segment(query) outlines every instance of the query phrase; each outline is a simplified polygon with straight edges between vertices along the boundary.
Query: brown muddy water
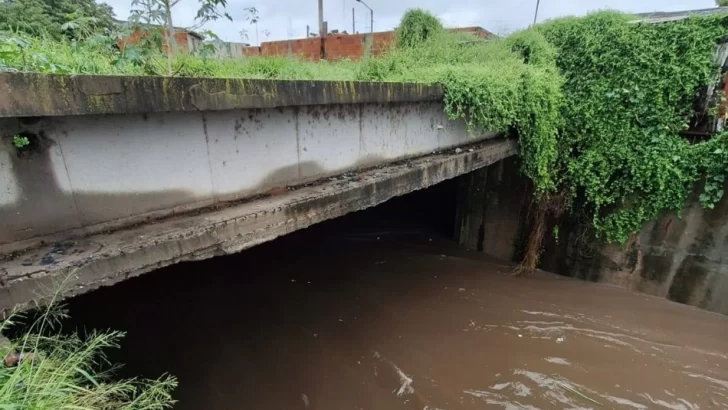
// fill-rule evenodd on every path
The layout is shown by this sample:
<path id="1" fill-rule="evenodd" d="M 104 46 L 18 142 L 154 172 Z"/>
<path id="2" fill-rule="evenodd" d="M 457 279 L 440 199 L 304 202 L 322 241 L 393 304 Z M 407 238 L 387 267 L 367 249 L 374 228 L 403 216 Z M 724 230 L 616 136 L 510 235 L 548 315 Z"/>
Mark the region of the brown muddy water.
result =
<path id="1" fill-rule="evenodd" d="M 661 299 L 540 272 L 526 279 L 510 277 L 511 264 L 458 249 L 440 226 L 406 222 L 413 212 L 356 215 L 345 222 L 324 224 L 232 256 L 174 266 L 72 300 L 71 312 L 84 328 L 113 328 L 129 331 L 122 352 L 115 358 L 127 363 L 127 375 L 157 376 L 166 371 L 179 376 L 176 409 L 285 409 L 339 410 L 344 409 L 664 409 L 683 410 L 728 408 L 728 318 Z"/>

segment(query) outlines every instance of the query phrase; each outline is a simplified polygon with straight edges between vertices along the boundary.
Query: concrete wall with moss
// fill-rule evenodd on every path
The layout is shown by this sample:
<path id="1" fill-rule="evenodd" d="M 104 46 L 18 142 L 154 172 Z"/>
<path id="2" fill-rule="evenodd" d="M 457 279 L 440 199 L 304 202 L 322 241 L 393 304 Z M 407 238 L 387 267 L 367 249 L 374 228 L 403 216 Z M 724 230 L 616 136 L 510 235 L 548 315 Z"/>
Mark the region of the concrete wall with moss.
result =
<path id="1" fill-rule="evenodd" d="M 6 113 L 15 110 L 16 115 L 0 119 L 0 250 L 7 252 L 26 247 L 31 243 L 121 227 L 172 214 L 258 195 L 285 192 L 286 186 L 304 183 L 350 171 L 474 142 L 494 136 L 490 133 L 470 134 L 463 121 L 448 121 L 441 102 L 428 100 L 429 94 L 419 95 L 423 101 L 402 101 L 364 89 L 363 94 L 377 95 L 381 102 L 356 103 L 351 96 L 322 96 L 324 103 L 260 108 L 231 108 L 215 96 L 197 101 L 198 106 L 206 104 L 207 109 L 188 110 L 185 105 L 171 105 L 165 100 L 139 113 L 123 108 L 132 96 L 112 95 L 111 105 L 97 105 L 112 112 L 87 115 L 63 114 L 80 109 L 72 104 L 80 98 L 78 84 L 72 84 L 70 102 L 56 95 L 43 102 L 11 105 L 6 102 Z M 12 140 L 15 136 L 27 139 L 30 144 L 19 149 Z M 190 97 L 184 90 L 171 91 L 182 101 Z M 313 90 L 302 102 L 315 102 L 318 97 Z M 31 107 L 26 104 L 35 104 L 38 115 L 27 116 Z M 279 101 L 294 101 L 294 97 L 278 94 Z M 282 85 L 283 89 L 292 90 L 301 84 Z M 352 103 L 329 103 L 350 98 Z M 257 89 L 257 93 L 265 92 L 265 87 L 258 84 Z M 325 85 L 331 90 L 348 86 Z M 41 92 L 38 88 L 26 90 L 30 94 Z M 416 100 L 416 92 L 406 98 Z M 144 95 L 133 95 L 135 101 Z M 354 86 L 362 92 L 362 84 Z"/>
<path id="2" fill-rule="evenodd" d="M 598 282 L 608 283 L 722 313 L 728 314 L 728 197 L 724 197 L 714 209 L 708 210 L 699 205 L 697 189 L 679 215 L 667 212 L 657 220 L 647 224 L 624 245 L 606 244 L 594 238 L 587 222 L 574 219 L 560 229 L 558 241 L 552 235 L 548 239 L 544 256 L 544 267 L 562 274 Z"/>
<path id="3" fill-rule="evenodd" d="M 513 261 L 520 257 L 527 210 L 530 200 L 527 179 L 520 173 L 520 163 L 517 157 L 511 157 L 462 176 L 458 177 L 457 207 L 456 211 L 454 239 L 465 249 L 479 251 L 503 260 Z"/>

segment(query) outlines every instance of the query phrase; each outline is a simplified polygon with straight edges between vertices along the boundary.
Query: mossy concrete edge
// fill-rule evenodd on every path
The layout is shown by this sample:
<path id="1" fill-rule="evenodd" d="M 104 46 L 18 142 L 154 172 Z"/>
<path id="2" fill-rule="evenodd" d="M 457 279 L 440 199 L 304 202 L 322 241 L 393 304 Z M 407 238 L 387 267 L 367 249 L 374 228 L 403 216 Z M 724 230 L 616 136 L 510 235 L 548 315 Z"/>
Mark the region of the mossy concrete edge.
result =
<path id="1" fill-rule="evenodd" d="M 58 75 L 31 73 L 0 73 L 0 117 L 24 117 L 174 112 L 269 108 L 292 106 L 430 101 L 443 100 L 443 89 L 438 85 L 399 83 L 339 81 L 303 81 L 140 76 Z"/>

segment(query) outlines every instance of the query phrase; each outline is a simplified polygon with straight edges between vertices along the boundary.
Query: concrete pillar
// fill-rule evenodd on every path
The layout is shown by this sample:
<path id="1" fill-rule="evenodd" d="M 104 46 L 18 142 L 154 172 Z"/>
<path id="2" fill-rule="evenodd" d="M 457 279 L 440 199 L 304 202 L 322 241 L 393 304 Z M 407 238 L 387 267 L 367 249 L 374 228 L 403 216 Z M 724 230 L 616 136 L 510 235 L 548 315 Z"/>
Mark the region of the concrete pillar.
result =
<path id="1" fill-rule="evenodd" d="M 488 167 L 485 167 L 459 177 L 458 185 L 456 213 L 455 234 L 455 238 L 461 247 L 470 250 L 483 250 L 484 224 L 486 193 L 486 186 L 488 174 Z"/>
<path id="2" fill-rule="evenodd" d="M 524 219 L 528 196 L 527 183 L 520 174 L 517 159 L 506 159 L 484 168 L 459 177 L 456 213 L 455 238 L 462 247 L 469 250 L 476 250 L 506 260 L 513 260 L 516 255 Z"/>

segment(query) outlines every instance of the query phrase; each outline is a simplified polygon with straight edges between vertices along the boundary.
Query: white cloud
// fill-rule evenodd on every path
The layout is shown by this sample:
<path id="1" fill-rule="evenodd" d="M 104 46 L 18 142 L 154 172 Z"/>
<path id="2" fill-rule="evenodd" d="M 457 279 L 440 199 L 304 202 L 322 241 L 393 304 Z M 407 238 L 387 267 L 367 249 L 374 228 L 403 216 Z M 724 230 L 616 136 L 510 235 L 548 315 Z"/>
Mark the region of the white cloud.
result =
<path id="1" fill-rule="evenodd" d="M 440 17 L 445 25 L 450 27 L 478 25 L 492 31 L 501 33 L 525 27 L 533 21 L 536 0 L 364 0 L 374 11 L 374 31 L 392 30 L 406 9 L 417 7 L 427 9 Z M 249 34 L 249 42 L 256 43 L 255 27 L 244 21 L 244 8 L 255 7 L 259 10 L 258 41 L 305 37 L 306 25 L 310 26 L 312 32 L 318 32 L 317 0 L 228 0 L 227 12 L 234 18 L 233 22 L 220 20 L 206 24 L 205 29 L 211 30 L 227 41 L 241 41 L 239 32 L 245 28 Z M 590 11 L 608 8 L 629 12 L 674 11 L 714 7 L 714 0 L 540 0 L 539 21 L 566 15 L 582 15 Z M 331 29 L 352 31 L 352 6 L 356 11 L 356 31 L 369 31 L 369 10 L 354 0 L 324 0 L 325 17 Z M 178 26 L 193 26 L 198 0 L 182 0 L 173 10 L 174 23 Z M 113 7 L 118 18 L 123 19 L 128 17 L 131 0 L 105 0 Z M 267 39 L 263 34 L 266 29 L 271 33 Z"/>

